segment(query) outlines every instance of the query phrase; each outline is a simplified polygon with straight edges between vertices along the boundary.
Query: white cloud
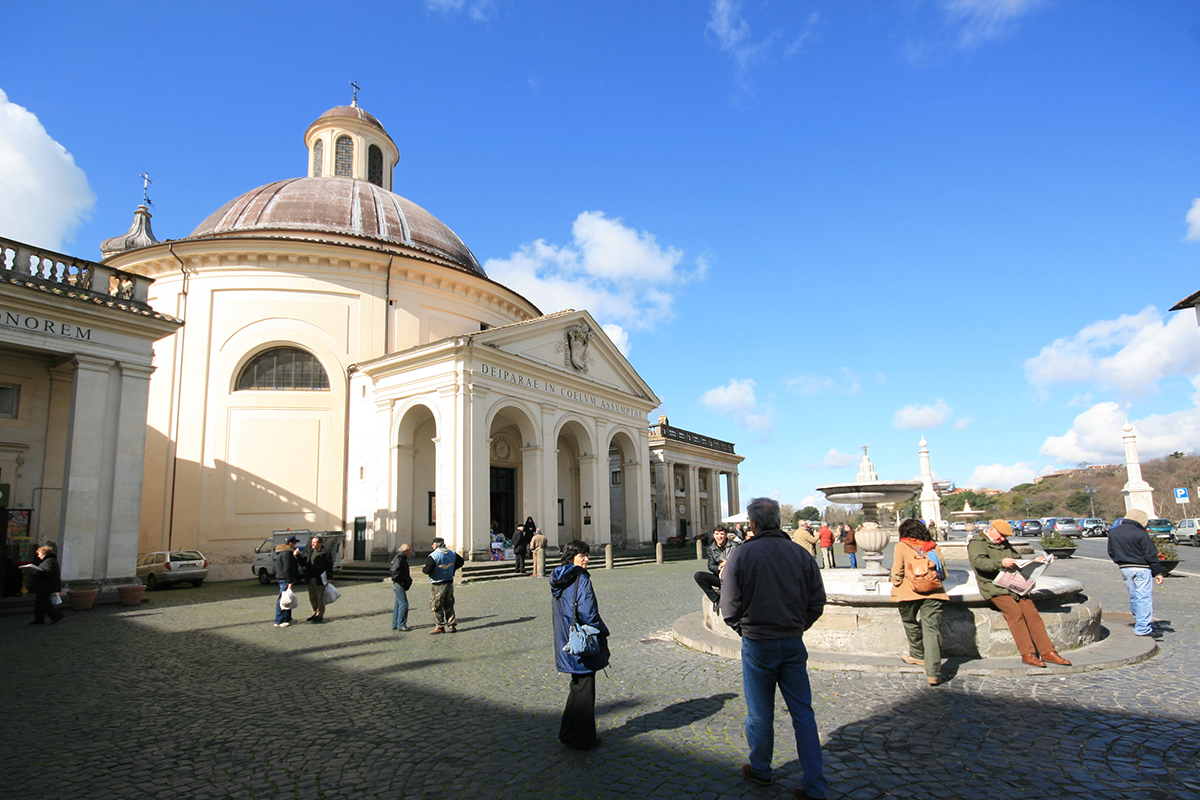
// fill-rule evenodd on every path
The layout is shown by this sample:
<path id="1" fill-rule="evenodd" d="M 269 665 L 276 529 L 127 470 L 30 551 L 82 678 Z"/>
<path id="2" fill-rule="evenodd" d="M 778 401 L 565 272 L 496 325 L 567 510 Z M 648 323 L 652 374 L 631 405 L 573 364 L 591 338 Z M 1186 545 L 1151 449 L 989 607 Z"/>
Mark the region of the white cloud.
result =
<path id="1" fill-rule="evenodd" d="M 1012 465 L 996 464 L 978 466 L 964 484 L 965 488 L 975 489 L 986 488 L 992 488 L 1006 491 L 1013 486 L 1021 483 L 1032 482 L 1036 476 L 1033 466 L 1026 463 L 1017 463 Z"/>
<path id="2" fill-rule="evenodd" d="M 1076 417 L 1071 427 L 1064 435 L 1047 437 L 1039 451 L 1056 464 L 1072 466 L 1080 462 L 1097 463 L 1124 463 L 1123 428 L 1128 416 L 1128 406 L 1112 402 L 1102 402 L 1088 409 Z M 1200 406 L 1167 414 L 1155 414 L 1139 419 L 1128 419 L 1137 434 L 1139 457 L 1144 460 L 1161 457 L 1175 451 L 1195 453 L 1200 451 Z"/>
<path id="3" fill-rule="evenodd" d="M 1115 320 L 1101 320 L 1085 326 L 1074 336 L 1058 339 L 1025 362 L 1026 379 L 1034 386 L 1043 390 L 1051 384 L 1081 382 L 1106 385 L 1130 396 L 1140 396 L 1157 391 L 1159 379 L 1180 375 L 1193 375 L 1200 371 L 1200 343 L 1193 314 L 1174 314 L 1167 320 L 1151 305 L 1135 315 L 1123 315 Z"/>
<path id="4" fill-rule="evenodd" d="M 835 448 L 828 451 L 822 462 L 825 467 L 834 468 L 842 468 L 854 463 L 857 457 L 852 454 L 842 453 Z"/>
<path id="5" fill-rule="evenodd" d="M 806 373 L 793 376 L 784 379 L 784 386 L 803 396 L 814 396 L 828 393 L 852 395 L 858 395 L 861 391 L 861 379 L 848 368 L 844 367 L 839 370 L 838 377 L 818 375 Z"/>
<path id="6" fill-rule="evenodd" d="M 1200 198 L 1195 198 L 1193 203 L 1186 216 L 1186 220 L 1188 224 L 1188 230 L 1184 240 L 1191 241 L 1196 241 L 1200 240 Z"/>
<path id="7" fill-rule="evenodd" d="M 614 324 L 605 324 L 600 327 L 621 353 L 627 357 L 630 355 L 631 347 L 627 333 L 621 326 Z"/>
<path id="8" fill-rule="evenodd" d="M 820 12 L 814 11 L 809 16 L 805 28 L 801 33 L 786 49 L 787 54 L 792 55 L 802 50 L 806 41 L 810 39 L 813 35 L 813 30 L 817 24 L 820 18 Z"/>
<path id="9" fill-rule="evenodd" d="M 619 218 L 610 219 L 602 212 L 582 212 L 572 226 L 573 240 L 572 245 L 558 246 L 540 240 L 524 245 L 507 259 L 488 259 L 483 266 L 489 276 L 527 297 L 546 312 L 568 308 L 587 309 L 604 325 L 616 325 L 624 329 L 650 329 L 673 318 L 674 286 L 690 280 L 703 278 L 708 266 L 703 257 L 696 258 L 694 270 L 686 271 L 680 267 L 684 255 L 677 248 L 660 246 L 652 234 L 626 227 Z"/>
<path id="10" fill-rule="evenodd" d="M 959 28 L 959 45 L 965 47 L 972 47 L 986 40 L 999 38 L 1009 33 L 1017 19 L 1033 10 L 1044 2 L 1044 0 L 939 0 L 951 23 Z"/>
<path id="11" fill-rule="evenodd" d="M 5 93 L 0 89 L 0 234 L 34 245 L 58 251 L 62 251 L 64 242 L 87 217 L 96 200 L 84 173 L 75 163 L 71 154 L 49 135 L 36 116 L 23 107 L 9 101 Z"/>
<path id="12" fill-rule="evenodd" d="M 711 34 L 722 51 L 730 57 L 735 67 L 735 79 L 740 93 L 749 93 L 748 71 L 751 65 L 765 58 L 780 32 L 774 33 L 759 42 L 752 41 L 750 34 L 750 25 L 741 15 L 741 0 L 713 0 L 710 9 L 710 17 L 706 27 L 706 35 Z M 806 29 L 787 52 L 792 53 L 799 49 L 808 37 L 819 16 L 810 15 Z"/>
<path id="13" fill-rule="evenodd" d="M 953 427 L 956 430 L 964 430 L 970 425 L 973 420 L 969 417 L 961 417 L 954 422 Z"/>
<path id="14" fill-rule="evenodd" d="M 897 429 L 928 429 L 937 427 L 946 422 L 953 410 L 939 397 L 933 405 L 908 405 L 895 412 L 893 419 L 893 427 Z"/>
<path id="15" fill-rule="evenodd" d="M 728 385 L 708 389 L 699 399 L 700 404 L 717 414 L 732 416 L 739 427 L 757 434 L 760 439 L 765 437 L 773 430 L 774 418 L 774 409 L 769 405 L 760 405 L 755 393 L 755 381 L 751 379 L 739 380 L 733 378 Z"/>
<path id="16" fill-rule="evenodd" d="M 425 5 L 428 10 L 438 12 L 446 15 L 460 13 L 465 9 L 468 16 L 474 21 L 484 23 L 488 22 L 496 16 L 498 10 L 494 0 L 454 0 L 425 0 Z"/>

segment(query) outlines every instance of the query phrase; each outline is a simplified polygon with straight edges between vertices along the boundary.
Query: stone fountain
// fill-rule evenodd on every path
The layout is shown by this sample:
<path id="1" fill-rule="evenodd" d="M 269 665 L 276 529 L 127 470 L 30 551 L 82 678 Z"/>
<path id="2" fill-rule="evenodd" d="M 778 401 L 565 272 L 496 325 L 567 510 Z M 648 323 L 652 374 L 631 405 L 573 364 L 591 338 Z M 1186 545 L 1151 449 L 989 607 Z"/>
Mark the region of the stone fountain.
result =
<path id="1" fill-rule="evenodd" d="M 861 505 L 864 519 L 863 526 L 855 535 L 857 545 L 864 553 L 865 568 L 858 575 L 867 591 L 876 591 L 881 580 L 890 574 L 882 565 L 883 552 L 896 529 L 890 525 L 884 526 L 880 524 L 879 505 L 901 503 L 910 500 L 923 486 L 922 481 L 880 481 L 868 454 L 868 446 L 863 446 L 863 454 L 855 482 L 832 484 L 817 487 L 831 503 L 850 505 Z"/>

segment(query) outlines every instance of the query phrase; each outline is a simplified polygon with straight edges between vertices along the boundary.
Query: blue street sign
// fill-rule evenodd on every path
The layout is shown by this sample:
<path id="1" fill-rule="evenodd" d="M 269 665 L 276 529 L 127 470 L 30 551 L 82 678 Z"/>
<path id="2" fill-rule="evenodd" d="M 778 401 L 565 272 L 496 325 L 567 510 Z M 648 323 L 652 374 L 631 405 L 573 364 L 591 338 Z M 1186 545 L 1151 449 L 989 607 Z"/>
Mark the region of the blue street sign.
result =
<path id="1" fill-rule="evenodd" d="M 1187 488 L 1175 488 L 1174 491 L 1176 503 L 1183 504 L 1189 503 L 1189 496 Z"/>

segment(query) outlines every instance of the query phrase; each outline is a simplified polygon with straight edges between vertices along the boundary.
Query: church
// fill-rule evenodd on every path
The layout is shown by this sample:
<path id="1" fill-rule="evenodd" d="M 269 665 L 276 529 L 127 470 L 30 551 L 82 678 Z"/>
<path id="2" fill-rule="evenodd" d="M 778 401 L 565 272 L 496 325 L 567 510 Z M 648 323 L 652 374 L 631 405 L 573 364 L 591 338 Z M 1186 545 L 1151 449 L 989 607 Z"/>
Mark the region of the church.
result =
<path id="1" fill-rule="evenodd" d="M 199 548 L 210 559 L 213 579 L 248 577 L 254 547 L 274 530 L 345 531 L 347 559 L 368 559 L 409 541 L 422 550 L 435 535 L 469 558 L 487 558 L 492 523 L 507 534 L 530 515 L 555 546 L 578 537 L 596 545 L 643 546 L 686 530 L 696 533 L 720 518 L 720 475 L 735 506 L 738 461 L 731 444 L 717 443 L 706 456 L 703 478 L 677 479 L 666 468 L 688 475 L 686 464 L 655 460 L 647 418 L 661 401 L 585 310 L 543 314 L 531 301 L 488 277 L 469 248 L 437 217 L 392 190 L 399 150 L 381 123 L 355 103 L 322 113 L 304 132 L 306 177 L 276 181 L 241 194 L 214 211 L 186 238 L 156 241 L 147 207 L 139 207 L 129 232 L 102 243 L 105 267 L 149 279 L 148 303 L 184 326 L 154 343 L 138 551 Z"/>

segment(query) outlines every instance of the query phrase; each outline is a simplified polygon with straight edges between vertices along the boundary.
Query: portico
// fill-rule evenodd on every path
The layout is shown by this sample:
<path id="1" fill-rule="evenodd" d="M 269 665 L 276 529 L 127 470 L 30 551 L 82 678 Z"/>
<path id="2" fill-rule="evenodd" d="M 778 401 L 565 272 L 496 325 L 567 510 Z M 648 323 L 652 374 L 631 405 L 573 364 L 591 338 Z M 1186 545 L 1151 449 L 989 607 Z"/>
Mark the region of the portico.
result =
<path id="1" fill-rule="evenodd" d="M 578 537 L 596 546 L 614 542 L 628 547 L 648 543 L 651 539 L 647 415 L 660 401 L 585 311 L 569 311 L 529 321 L 450 338 L 356 365 L 351 371 L 350 448 L 347 517 L 365 517 L 371 550 L 391 550 L 400 542 L 422 543 L 441 535 L 452 548 L 476 558 L 487 557 L 491 523 L 508 535 L 530 515 L 555 547 Z M 613 498 L 608 467 L 615 459 L 622 477 L 621 492 Z"/>
<path id="2" fill-rule="evenodd" d="M 650 457 L 654 467 L 652 480 L 656 541 L 664 542 L 673 537 L 692 538 L 719 523 L 722 517 L 721 478 L 725 477 L 726 505 L 731 515 L 740 509 L 738 466 L 745 458 L 735 454 L 733 444 L 671 426 L 666 416 L 660 416 L 657 425 L 650 426 Z"/>

